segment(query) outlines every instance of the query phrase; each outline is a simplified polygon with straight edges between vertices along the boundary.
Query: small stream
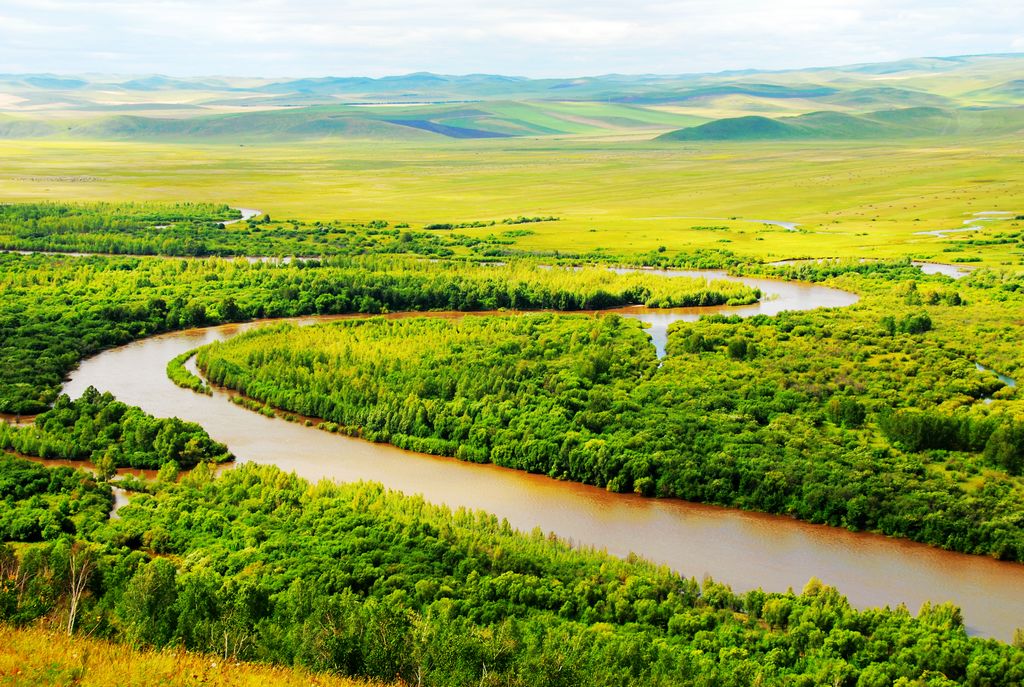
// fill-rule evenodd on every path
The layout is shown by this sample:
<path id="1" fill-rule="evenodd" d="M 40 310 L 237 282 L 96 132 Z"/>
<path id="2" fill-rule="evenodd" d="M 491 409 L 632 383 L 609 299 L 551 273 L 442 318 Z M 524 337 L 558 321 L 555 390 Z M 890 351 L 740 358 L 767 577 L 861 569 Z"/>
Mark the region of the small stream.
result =
<path id="1" fill-rule="evenodd" d="M 989 368 L 985 367 L 979 363 L 975 362 L 977 370 L 985 372 L 991 372 L 1005 385 L 1012 388 L 1016 388 L 1017 384 L 1016 380 Z"/>
<path id="2" fill-rule="evenodd" d="M 977 371 L 992 373 L 1006 386 L 1012 388 L 1016 388 L 1017 384 L 1016 380 L 1012 378 L 984 366 L 977 362 L 975 364 Z M 991 397 L 986 397 L 982 399 L 985 404 L 991 404 L 995 400 Z"/>
<path id="3" fill-rule="evenodd" d="M 66 467 L 95 474 L 97 469 L 92 462 L 85 460 L 50 459 L 24 455 L 8 451 L 11 455 L 51 468 Z M 119 519 L 118 511 L 130 502 L 131 492 L 119 486 L 117 480 L 111 480 L 110 484 L 114 498 L 114 503 L 110 512 L 111 519 Z M 122 467 L 116 469 L 116 476 L 130 475 L 145 480 L 155 480 L 159 471 L 149 469 Z"/>
<path id="4" fill-rule="evenodd" d="M 734 276 L 723 270 L 672 270 L 617 267 L 610 270 L 619 274 L 640 272 L 673 278 L 681 277 L 740 282 L 761 292 L 762 296 L 759 302 L 743 306 L 672 308 L 663 309 L 644 306 L 632 306 L 615 310 L 621 315 L 642 321 L 648 325 L 647 331 L 654 345 L 659 359 L 666 355 L 669 325 L 678 321 L 689 322 L 696 321 L 702 316 L 715 312 L 743 317 L 758 315 L 774 315 L 787 310 L 806 310 L 812 301 L 815 307 L 837 308 L 852 305 L 860 299 L 852 293 L 833 288 L 799 282 L 789 282 L 776 279 Z"/>
<path id="5" fill-rule="evenodd" d="M 971 218 L 962 222 L 963 227 L 950 229 L 933 230 L 914 232 L 915 235 L 926 235 L 944 238 L 951 234 L 979 231 L 983 229 L 986 222 L 1003 221 L 1013 219 L 1017 214 L 1010 211 L 983 211 L 972 213 Z"/>

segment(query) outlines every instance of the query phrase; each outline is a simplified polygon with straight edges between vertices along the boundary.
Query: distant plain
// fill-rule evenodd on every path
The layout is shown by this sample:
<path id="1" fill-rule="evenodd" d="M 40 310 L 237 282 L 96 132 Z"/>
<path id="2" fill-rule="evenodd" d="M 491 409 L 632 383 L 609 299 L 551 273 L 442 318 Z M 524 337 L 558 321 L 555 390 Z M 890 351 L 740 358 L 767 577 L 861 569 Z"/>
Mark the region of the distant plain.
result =
<path id="1" fill-rule="evenodd" d="M 0 76 L 0 201 L 56 200 L 69 201 L 128 200 L 211 201 L 262 209 L 276 219 L 386 221 L 419 229 L 429 224 L 487 222 L 520 215 L 560 217 L 514 233 L 515 247 L 529 251 L 607 252 L 616 255 L 722 248 L 743 257 L 768 260 L 832 257 L 882 258 L 895 257 L 996 266 L 1024 263 L 1019 216 L 1024 215 L 1024 100 L 1019 55 L 915 61 L 841 69 L 671 77 L 605 77 L 557 82 L 482 76 L 450 77 L 423 75 L 378 79 L 214 82 L 153 77 L 115 84 L 53 77 Z M 455 229 L 486 236 L 494 227 Z M 796 232 L 760 220 L 797 224 Z"/>

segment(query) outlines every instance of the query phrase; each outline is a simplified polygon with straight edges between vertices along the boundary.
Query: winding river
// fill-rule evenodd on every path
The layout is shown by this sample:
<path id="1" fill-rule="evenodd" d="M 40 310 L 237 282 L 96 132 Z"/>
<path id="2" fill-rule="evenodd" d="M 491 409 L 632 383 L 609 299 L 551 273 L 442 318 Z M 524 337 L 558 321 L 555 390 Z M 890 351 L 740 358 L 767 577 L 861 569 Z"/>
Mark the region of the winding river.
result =
<path id="1" fill-rule="evenodd" d="M 1024 565 L 947 552 L 905 541 L 800 522 L 792 519 L 666 499 L 643 498 L 502 468 L 413 453 L 383 444 L 375 444 L 260 415 L 227 401 L 231 393 L 216 389 L 211 397 L 176 387 L 164 374 L 167 361 L 185 351 L 266 323 L 255 322 L 168 333 L 109 350 L 82 362 L 63 389 L 75 398 L 90 384 L 158 416 L 175 416 L 203 424 L 214 439 L 226 443 L 239 460 L 274 464 L 312 480 L 373 480 L 436 503 L 490 511 L 524 532 L 538 527 L 578 545 L 596 547 L 622 557 L 631 552 L 700 579 L 707 574 L 738 589 L 800 590 L 812 575 L 838 587 L 858 607 L 905 604 L 914 613 L 924 601 L 952 601 L 962 607 L 970 633 L 1009 640 L 1015 628 L 1024 623 Z M 710 312 L 749 314 L 850 305 L 857 300 L 855 295 L 819 286 L 760 279 L 742 279 L 766 294 L 761 303 L 745 307 L 656 310 L 637 307 L 612 311 L 650 323 L 653 341 L 663 355 L 665 330 L 672 320 L 691 320 Z M 296 318 L 301 325 L 339 317 Z M 701 272 L 700 277 L 725 278 L 725 274 Z M 433 316 L 462 317 L 459 313 L 438 313 Z"/>

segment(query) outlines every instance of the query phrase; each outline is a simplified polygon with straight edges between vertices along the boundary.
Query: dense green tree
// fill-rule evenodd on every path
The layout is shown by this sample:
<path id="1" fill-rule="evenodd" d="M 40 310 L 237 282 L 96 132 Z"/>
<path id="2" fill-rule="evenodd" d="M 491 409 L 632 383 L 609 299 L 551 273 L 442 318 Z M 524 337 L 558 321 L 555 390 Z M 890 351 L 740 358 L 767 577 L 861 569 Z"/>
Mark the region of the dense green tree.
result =
<path id="1" fill-rule="evenodd" d="M 325 428 L 428 453 L 452 455 L 646 495 L 669 496 L 780 513 L 853 529 L 873 529 L 949 548 L 1019 560 L 1024 556 L 1024 538 L 999 525 L 1024 507 L 1019 490 L 1001 488 L 1000 481 L 1019 472 L 1015 391 L 976 369 L 956 332 L 962 314 L 985 322 L 987 293 L 972 286 L 974 306 L 950 305 L 942 298 L 925 313 L 904 310 L 887 268 L 857 278 L 866 302 L 848 310 L 793 313 L 747 318 L 712 316 L 671 328 L 667 357 L 657 362 L 636 323 L 607 316 L 601 320 L 553 316 L 353 322 L 306 328 L 265 328 L 200 351 L 198 362 L 212 380 L 243 392 L 256 409 L 268 405 L 324 420 Z M 896 312 L 891 329 L 877 327 L 879 310 Z M 899 323 L 928 321 L 931 329 Z M 928 294 L 934 288 L 927 280 L 918 292 Z M 998 389 L 998 402 L 981 402 Z"/>
<path id="2" fill-rule="evenodd" d="M 812 579 L 800 594 L 756 591 L 741 595 L 710 579 L 700 584 L 638 559 L 619 560 L 597 552 L 576 550 L 553 538 L 517 533 L 489 514 L 451 511 L 368 484 L 309 484 L 272 467 L 247 464 L 213 479 L 189 476 L 178 483 L 164 483 L 153 496 L 138 494 L 117 520 L 91 534 L 100 554 L 96 580 L 81 597 L 83 616 L 78 630 L 138 644 L 181 647 L 238 659 L 264 661 L 425 685 L 628 685 L 675 684 L 742 685 L 892 684 L 901 678 L 909 684 L 1017 685 L 1024 677 L 1024 651 L 1003 643 L 967 637 L 960 611 L 948 604 L 925 604 L 915 619 L 904 608 L 857 611 L 836 590 Z M 68 541 L 13 550 L 0 546 L 0 617 L 10 623 L 64 611 L 68 593 L 52 583 L 62 568 Z M 154 551 L 137 532 L 167 531 L 173 553 Z M 15 569 L 24 587 L 20 594 L 7 585 Z"/>
<path id="3" fill-rule="evenodd" d="M 341 259 L 283 264 L 119 258 L 73 258 L 0 254 L 0 367 L 0 413 L 38 413 L 55 400 L 63 376 L 85 355 L 162 331 L 255 318 L 340 313 L 377 313 L 407 310 L 484 310 L 501 308 L 583 310 L 650 302 L 664 306 L 754 302 L 760 294 L 742 284 L 694 279 L 667 279 L 644 273 L 617 274 L 604 269 L 546 269 L 526 263 L 500 267 L 451 262 L 442 264 L 387 257 Z"/>
<path id="4" fill-rule="evenodd" d="M 177 603 L 178 587 L 176 582 L 177 568 L 164 558 L 155 558 L 141 567 L 128 582 L 117 608 L 118 615 L 125 626 L 126 638 L 134 644 L 162 646 L 170 642 L 174 636 L 178 620 L 178 608 Z"/>
<path id="5" fill-rule="evenodd" d="M 87 473 L 64 467 L 51 470 L 0 452 L 0 541 L 12 541 L 27 542 L 59 539 L 68 534 L 85 534 L 102 525 L 113 505 L 113 497 L 109 486 L 97 482 Z"/>
<path id="6" fill-rule="evenodd" d="M 90 386 L 80 398 L 72 401 L 67 395 L 60 395 L 51 409 L 39 415 L 32 426 L 16 427 L 0 423 L 0 449 L 12 449 L 27 455 L 74 460 L 91 460 L 100 471 L 102 477 L 109 478 L 116 467 L 159 468 L 171 460 L 181 466 L 191 466 L 203 461 L 221 462 L 232 459 L 226 447 L 211 440 L 205 430 L 195 423 L 187 423 L 175 418 L 156 418 L 118 401 L 109 393 L 101 394 Z"/>

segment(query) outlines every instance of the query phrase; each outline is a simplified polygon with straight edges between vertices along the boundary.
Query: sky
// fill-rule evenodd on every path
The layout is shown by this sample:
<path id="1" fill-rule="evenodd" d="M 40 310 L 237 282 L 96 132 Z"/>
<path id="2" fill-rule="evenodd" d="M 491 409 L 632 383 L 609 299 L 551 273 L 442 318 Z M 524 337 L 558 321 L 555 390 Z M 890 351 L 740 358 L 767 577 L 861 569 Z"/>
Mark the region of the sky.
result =
<path id="1" fill-rule="evenodd" d="M 328 76 L 378 76 L 424 71 L 448 74 L 487 73 L 537 77 L 558 77 L 621 73 L 681 74 L 739 69 L 782 69 L 886 61 L 912 57 L 1024 52 L 1024 2 L 1017 0 L 514 0 L 498 3 L 481 0 L 39 0 L 0 0 L 0 73 L 223 75 L 275 77 Z"/>

